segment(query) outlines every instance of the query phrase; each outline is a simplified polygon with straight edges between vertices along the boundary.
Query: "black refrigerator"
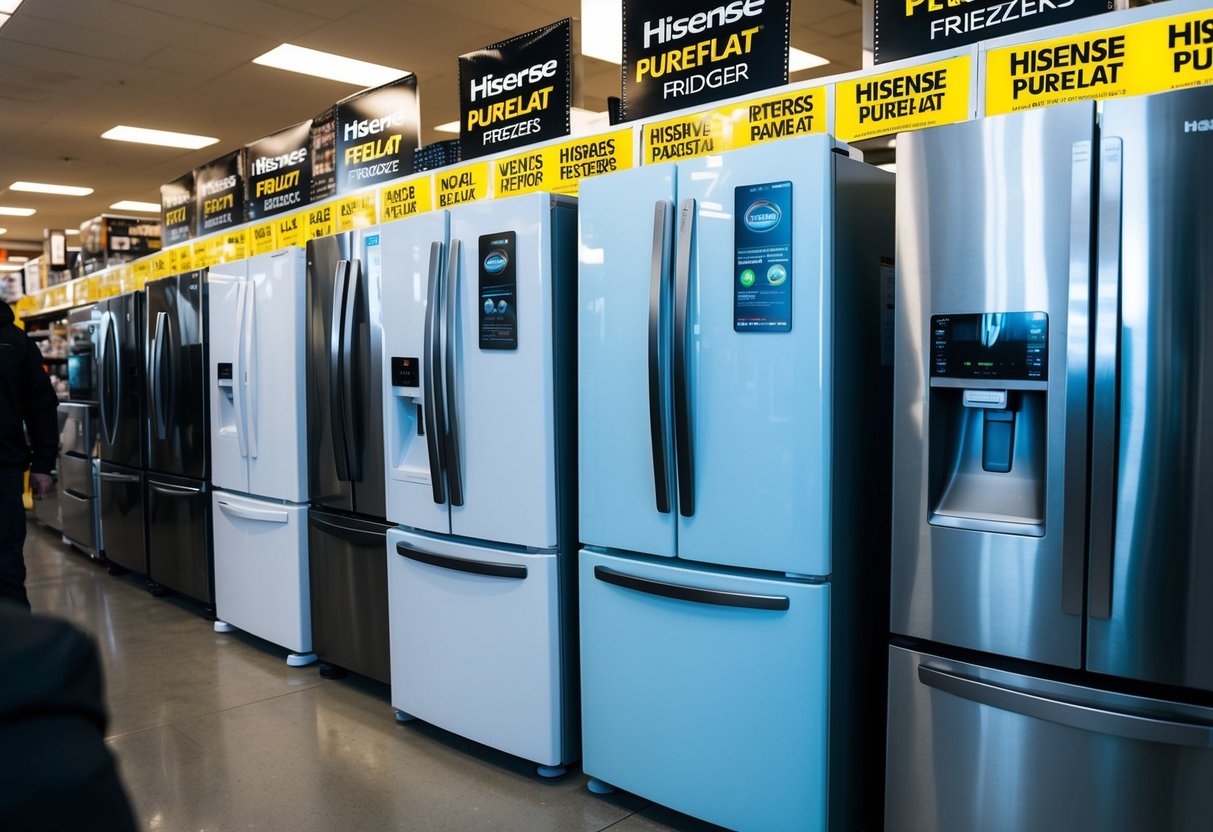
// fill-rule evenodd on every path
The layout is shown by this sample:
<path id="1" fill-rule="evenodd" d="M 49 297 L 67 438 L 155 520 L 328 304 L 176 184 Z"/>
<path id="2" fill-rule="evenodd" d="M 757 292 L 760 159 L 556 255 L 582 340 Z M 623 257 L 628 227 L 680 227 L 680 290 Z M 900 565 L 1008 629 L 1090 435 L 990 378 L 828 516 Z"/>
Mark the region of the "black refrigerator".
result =
<path id="1" fill-rule="evenodd" d="M 146 502 L 148 578 L 154 586 L 175 590 L 210 607 L 214 605 L 214 575 L 211 530 L 211 501 L 209 478 L 209 415 L 205 317 L 207 313 L 205 271 L 195 271 L 150 282 L 146 286 L 144 339 L 148 450 Z"/>

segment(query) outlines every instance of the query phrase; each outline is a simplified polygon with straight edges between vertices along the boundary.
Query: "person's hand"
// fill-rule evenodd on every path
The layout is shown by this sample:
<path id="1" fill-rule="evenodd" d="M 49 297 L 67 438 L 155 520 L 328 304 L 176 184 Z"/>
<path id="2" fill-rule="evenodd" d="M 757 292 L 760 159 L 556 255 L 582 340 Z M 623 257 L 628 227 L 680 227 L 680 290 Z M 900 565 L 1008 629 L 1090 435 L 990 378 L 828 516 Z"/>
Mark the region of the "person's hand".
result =
<path id="1" fill-rule="evenodd" d="M 33 495 L 38 499 L 42 499 L 51 493 L 54 486 L 53 478 L 49 474 L 41 473 L 30 473 L 30 484 Z"/>

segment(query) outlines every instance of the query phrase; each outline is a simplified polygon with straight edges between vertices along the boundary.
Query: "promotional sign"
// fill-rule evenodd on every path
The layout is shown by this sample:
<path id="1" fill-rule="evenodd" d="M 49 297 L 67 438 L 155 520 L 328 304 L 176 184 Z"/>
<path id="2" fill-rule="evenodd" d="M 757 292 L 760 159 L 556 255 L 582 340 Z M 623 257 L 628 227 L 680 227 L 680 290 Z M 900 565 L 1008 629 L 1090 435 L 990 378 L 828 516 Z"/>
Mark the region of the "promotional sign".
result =
<path id="1" fill-rule="evenodd" d="M 736 187 L 734 202 L 734 278 L 734 331 L 739 332 L 789 332 L 792 327 L 792 183 L 788 181 Z"/>
<path id="2" fill-rule="evenodd" d="M 569 115 L 572 91 L 571 20 L 565 20 L 461 56 L 459 60 L 460 120 L 461 157 L 468 159 L 568 135 L 570 131 Z"/>
<path id="3" fill-rule="evenodd" d="M 249 220 L 257 220 L 302 207 L 311 201 L 311 171 L 310 158 L 312 121 L 308 120 L 249 143 L 245 148 L 247 164 L 246 205 Z"/>
<path id="4" fill-rule="evenodd" d="M 310 138 L 311 162 L 310 203 L 318 203 L 336 194 L 336 107 L 329 107 L 311 120 Z"/>
<path id="5" fill-rule="evenodd" d="M 192 170 L 167 184 L 161 186 L 161 220 L 163 244 L 167 246 L 190 239 L 194 233 L 194 178 Z"/>
<path id="6" fill-rule="evenodd" d="M 786 84 L 790 18 L 790 0 L 623 0 L 623 52 L 621 109 L 624 120 L 637 119 Z"/>
<path id="7" fill-rule="evenodd" d="M 194 170 L 196 194 L 195 199 L 196 234 L 200 236 L 241 224 L 245 221 L 243 150 L 236 150 Z"/>
<path id="8" fill-rule="evenodd" d="M 386 186 L 380 190 L 379 198 L 381 221 L 386 222 L 401 219 L 432 210 L 434 206 L 432 183 L 432 176 L 428 175 L 419 176 L 402 183 Z"/>
<path id="9" fill-rule="evenodd" d="M 498 198 L 541 191 L 576 195 L 582 179 L 632 167 L 633 156 L 633 132 L 629 129 L 552 145 L 517 155 L 494 160 L 494 196 Z"/>
<path id="10" fill-rule="evenodd" d="M 1054 24 L 1061 23 L 1105 12 L 1114 9 L 1114 0 L 874 0 L 874 38 L 873 61 L 879 63 L 919 56 Z"/>
<path id="11" fill-rule="evenodd" d="M 489 194 L 489 162 L 480 162 L 441 172 L 435 174 L 437 196 L 436 201 L 438 208 L 448 208 L 456 205 L 487 198 Z"/>
<path id="12" fill-rule="evenodd" d="M 971 113 L 971 59 L 968 54 L 934 63 L 921 65 L 879 75 L 863 77 L 838 83 L 835 89 L 835 135 L 845 141 L 854 141 L 909 130 L 914 130 L 967 120 Z"/>
<path id="13" fill-rule="evenodd" d="M 413 154 L 418 146 L 420 119 L 416 76 L 409 74 L 383 86 L 356 94 L 336 104 L 337 119 L 336 154 L 337 193 L 341 194 L 413 173 Z"/>

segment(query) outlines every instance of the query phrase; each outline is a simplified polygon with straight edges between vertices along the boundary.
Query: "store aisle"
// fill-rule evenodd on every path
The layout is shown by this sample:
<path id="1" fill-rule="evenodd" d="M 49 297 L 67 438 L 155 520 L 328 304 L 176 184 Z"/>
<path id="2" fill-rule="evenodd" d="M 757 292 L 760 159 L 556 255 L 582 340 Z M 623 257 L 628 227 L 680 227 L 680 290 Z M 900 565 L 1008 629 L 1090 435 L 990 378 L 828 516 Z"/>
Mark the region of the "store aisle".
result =
<path id="1" fill-rule="evenodd" d="M 220 635 L 184 600 L 152 598 L 136 576 L 111 577 L 105 569 L 66 548 L 50 530 L 31 522 L 26 550 L 29 595 L 35 611 L 67 617 L 99 640 L 105 667 L 110 724 L 108 737 L 138 816 L 147 830 L 294 830 L 520 831 L 707 832 L 718 829 L 628 795 L 592 796 L 580 771 L 549 783 L 538 778 L 530 765 L 423 724 L 396 725 L 386 686 L 361 679 L 322 681 L 315 668 L 288 669 L 281 650 L 240 633 Z"/>

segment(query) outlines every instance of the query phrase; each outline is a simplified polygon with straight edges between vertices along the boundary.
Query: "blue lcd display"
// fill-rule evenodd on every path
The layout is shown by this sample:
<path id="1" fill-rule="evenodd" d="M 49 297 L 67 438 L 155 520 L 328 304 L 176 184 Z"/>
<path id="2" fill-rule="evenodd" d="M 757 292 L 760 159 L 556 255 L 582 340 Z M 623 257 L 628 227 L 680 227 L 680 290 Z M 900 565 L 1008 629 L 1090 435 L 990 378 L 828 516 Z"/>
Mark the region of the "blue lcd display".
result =
<path id="1" fill-rule="evenodd" d="M 790 332 L 792 325 L 792 183 L 787 181 L 735 187 L 734 240 L 734 331 L 739 332 Z"/>

